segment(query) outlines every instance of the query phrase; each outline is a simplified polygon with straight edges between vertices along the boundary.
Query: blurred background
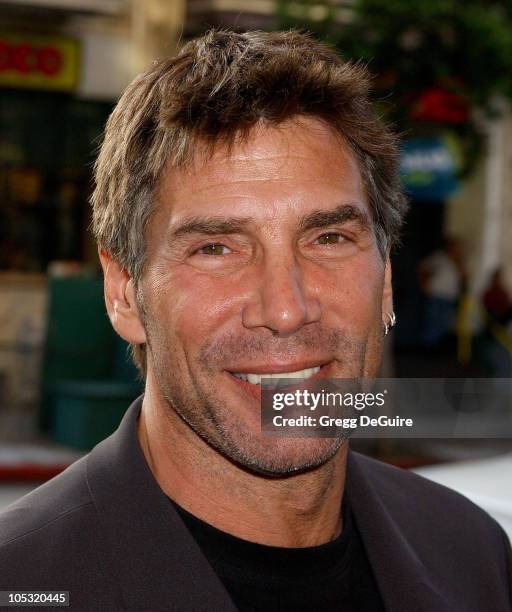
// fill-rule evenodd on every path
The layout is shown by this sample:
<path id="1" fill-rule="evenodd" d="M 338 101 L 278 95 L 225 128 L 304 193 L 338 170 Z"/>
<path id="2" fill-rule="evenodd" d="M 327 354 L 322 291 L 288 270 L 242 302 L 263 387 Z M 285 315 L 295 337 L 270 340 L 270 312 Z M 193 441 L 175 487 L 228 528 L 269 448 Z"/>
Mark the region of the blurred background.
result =
<path id="1" fill-rule="evenodd" d="M 54 475 L 113 431 L 129 403 L 142 389 L 123 343 L 112 331 L 104 309 L 101 280 L 95 247 L 89 232 L 91 171 L 103 125 L 124 87 L 156 57 L 176 53 L 184 42 L 211 27 L 271 30 L 298 26 L 338 47 L 343 56 L 367 63 L 374 76 L 374 105 L 403 136 L 400 173 L 411 203 L 401 247 L 393 253 L 395 303 L 398 323 L 387 345 L 382 375 L 389 377 L 511 377 L 512 367 L 512 4 L 504 0 L 346 0 L 342 1 L 230 0 L 0 0 L 0 506 Z M 472 496 L 512 529 L 512 439 L 354 442 L 356 448 L 403 467 L 415 468 Z"/>

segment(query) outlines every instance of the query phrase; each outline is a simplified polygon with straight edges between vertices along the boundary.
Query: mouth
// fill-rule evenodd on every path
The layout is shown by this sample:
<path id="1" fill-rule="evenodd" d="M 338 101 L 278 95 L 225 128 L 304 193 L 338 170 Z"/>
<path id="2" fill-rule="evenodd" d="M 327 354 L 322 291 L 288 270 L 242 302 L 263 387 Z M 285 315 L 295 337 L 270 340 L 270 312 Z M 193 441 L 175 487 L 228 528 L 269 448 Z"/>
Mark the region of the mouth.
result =
<path id="1" fill-rule="evenodd" d="M 257 372 L 245 371 L 229 371 L 230 376 L 245 386 L 249 386 L 253 389 L 260 389 L 262 380 L 274 379 L 277 383 L 278 380 L 300 379 L 302 381 L 314 379 L 325 378 L 329 376 L 330 366 L 334 364 L 334 361 L 330 361 L 300 369 L 296 369 L 292 366 L 280 366 L 273 369 L 272 367 L 265 367 L 263 372 L 259 367 Z"/>

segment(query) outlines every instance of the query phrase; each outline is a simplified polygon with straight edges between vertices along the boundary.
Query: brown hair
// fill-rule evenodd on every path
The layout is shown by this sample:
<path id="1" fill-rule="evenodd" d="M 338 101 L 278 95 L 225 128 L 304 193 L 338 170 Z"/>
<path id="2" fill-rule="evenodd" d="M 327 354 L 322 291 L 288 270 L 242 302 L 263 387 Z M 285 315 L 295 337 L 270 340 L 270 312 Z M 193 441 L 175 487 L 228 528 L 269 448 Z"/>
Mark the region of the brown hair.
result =
<path id="1" fill-rule="evenodd" d="M 384 254 L 388 245 L 396 241 L 406 206 L 398 179 L 396 138 L 376 115 L 368 98 L 369 80 L 366 71 L 361 65 L 343 61 L 336 52 L 310 36 L 296 32 L 249 32 L 211 31 L 185 45 L 177 57 L 161 59 L 128 86 L 108 120 L 102 145 L 95 167 L 96 186 L 92 197 L 94 234 L 100 247 L 104 249 L 128 271 L 137 287 L 144 268 L 145 244 L 142 238 L 152 210 L 153 196 L 164 167 L 168 163 L 178 166 L 191 161 L 196 143 L 206 143 L 210 151 L 218 143 L 232 144 L 237 137 L 245 137 L 260 120 L 274 126 L 298 115 L 312 116 L 323 120 L 345 139 L 358 160 L 366 189 L 380 252 Z M 133 359 L 141 372 L 145 376 L 145 345 L 132 346 Z M 142 297 L 138 291 L 142 311 Z"/>

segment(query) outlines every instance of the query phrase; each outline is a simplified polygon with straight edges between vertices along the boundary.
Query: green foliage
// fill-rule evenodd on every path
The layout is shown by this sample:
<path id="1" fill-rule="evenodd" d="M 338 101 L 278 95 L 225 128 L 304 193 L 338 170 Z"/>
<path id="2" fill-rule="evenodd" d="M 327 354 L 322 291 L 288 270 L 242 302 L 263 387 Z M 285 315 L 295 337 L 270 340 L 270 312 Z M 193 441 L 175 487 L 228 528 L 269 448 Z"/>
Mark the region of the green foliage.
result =
<path id="1" fill-rule="evenodd" d="M 500 2 L 441 0 L 359 0 L 355 5 L 355 18 L 353 24 L 341 30 L 337 43 L 347 56 L 364 58 L 377 75 L 393 70 L 398 76 L 392 89 L 398 94 L 417 89 L 438 85 L 443 79 L 452 79 L 459 82 L 472 102 L 491 111 L 494 94 L 502 94 L 512 98 L 512 11 L 509 3 Z"/>
<path id="2" fill-rule="evenodd" d="M 292 2 L 284 0 L 276 0 L 282 27 L 299 27 L 315 33 L 338 47 L 344 57 L 365 61 L 375 76 L 374 85 L 382 106 L 403 131 L 415 133 L 440 133 L 446 126 L 415 121 L 411 116 L 410 110 L 416 96 L 429 89 L 442 89 L 458 95 L 473 109 L 478 108 L 490 115 L 500 112 L 496 102 L 501 96 L 512 100 L 512 0 L 358 0 L 342 3 L 333 0 Z M 471 114 L 461 125 L 449 127 L 459 137 L 468 157 L 473 158 L 479 144 L 478 130 Z M 311 14 L 322 15 L 320 5 L 324 7 L 324 19 L 313 19 Z M 340 10 L 345 12 L 340 20 Z"/>
<path id="3" fill-rule="evenodd" d="M 356 0 L 352 5 L 352 16 L 349 23 L 339 25 L 335 19 L 340 2 L 304 0 L 300 1 L 277 0 L 277 8 L 282 27 L 300 27 L 312 31 L 336 44 L 345 57 L 362 59 L 368 63 L 372 72 L 377 75 L 397 74 L 392 86 L 394 95 L 432 86 L 447 78 L 457 81 L 466 91 L 472 102 L 492 111 L 492 97 L 498 93 L 512 99 L 512 1 L 503 0 Z M 314 14 L 325 16 L 315 21 Z"/>

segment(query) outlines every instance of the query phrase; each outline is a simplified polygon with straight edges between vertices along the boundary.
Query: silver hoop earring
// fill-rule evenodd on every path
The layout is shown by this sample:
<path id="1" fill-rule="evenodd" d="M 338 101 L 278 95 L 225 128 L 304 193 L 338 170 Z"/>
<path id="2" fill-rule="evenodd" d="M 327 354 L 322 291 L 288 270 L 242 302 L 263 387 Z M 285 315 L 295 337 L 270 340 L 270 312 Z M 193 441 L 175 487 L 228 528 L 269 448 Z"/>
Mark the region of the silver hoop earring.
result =
<path id="1" fill-rule="evenodd" d="M 392 312 L 387 315 L 389 318 L 389 322 L 384 323 L 384 336 L 387 336 L 392 328 L 396 325 L 396 316 L 393 310 Z"/>

